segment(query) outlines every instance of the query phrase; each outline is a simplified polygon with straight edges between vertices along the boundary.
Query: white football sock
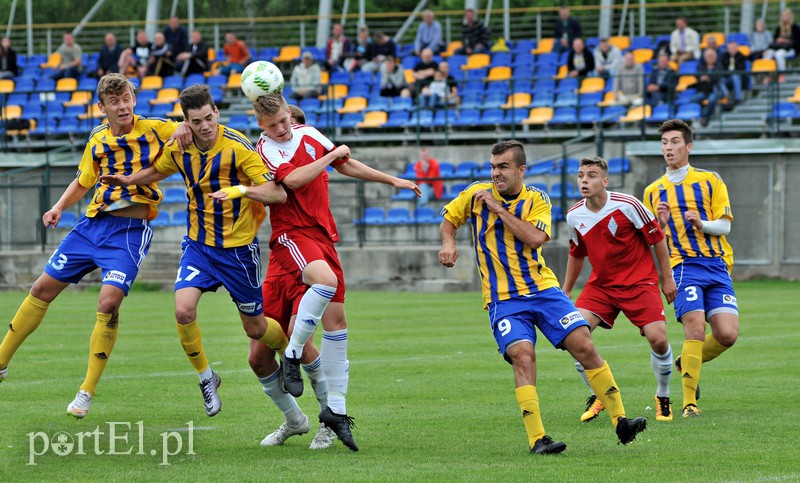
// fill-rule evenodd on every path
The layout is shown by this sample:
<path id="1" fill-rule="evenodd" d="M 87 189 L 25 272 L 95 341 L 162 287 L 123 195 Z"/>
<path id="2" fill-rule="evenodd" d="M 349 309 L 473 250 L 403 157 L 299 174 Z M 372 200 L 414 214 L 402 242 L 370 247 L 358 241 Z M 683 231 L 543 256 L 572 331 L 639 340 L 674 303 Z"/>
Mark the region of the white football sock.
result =
<path id="1" fill-rule="evenodd" d="M 263 387 L 265 392 L 284 415 L 287 422 L 291 426 L 298 426 L 303 419 L 302 416 L 303 414 L 298 405 L 295 399 L 292 395 L 283 392 L 280 386 L 280 368 L 268 376 L 257 378 Z"/>
<path id="2" fill-rule="evenodd" d="M 302 366 L 311 383 L 315 395 L 319 403 L 321 411 L 328 405 L 328 388 L 327 381 L 321 367 L 321 358 L 319 355 L 316 360 L 309 364 L 305 364 Z"/>
<path id="3" fill-rule="evenodd" d="M 651 352 L 651 365 L 658 385 L 656 395 L 659 397 L 669 397 L 670 392 L 669 387 L 672 370 L 673 356 L 671 346 L 668 346 L 668 350 L 664 355 L 659 355 L 652 351 Z"/>
<path id="4" fill-rule="evenodd" d="M 332 297 L 333 297 L 337 288 L 319 284 L 313 284 L 306 292 L 301 299 L 292 335 L 285 353 L 286 357 L 299 358 L 302 356 L 303 347 L 310 337 L 312 337 L 319 322 Z"/>
<path id="5" fill-rule="evenodd" d="M 324 331 L 321 347 L 322 370 L 327 381 L 328 391 L 328 406 L 334 413 L 342 415 L 346 414 L 346 396 L 349 378 L 349 362 L 347 358 L 347 328 L 336 331 Z"/>
<path id="6" fill-rule="evenodd" d="M 214 376 L 209 364 L 204 371 L 198 373 L 201 382 L 212 378 Z"/>

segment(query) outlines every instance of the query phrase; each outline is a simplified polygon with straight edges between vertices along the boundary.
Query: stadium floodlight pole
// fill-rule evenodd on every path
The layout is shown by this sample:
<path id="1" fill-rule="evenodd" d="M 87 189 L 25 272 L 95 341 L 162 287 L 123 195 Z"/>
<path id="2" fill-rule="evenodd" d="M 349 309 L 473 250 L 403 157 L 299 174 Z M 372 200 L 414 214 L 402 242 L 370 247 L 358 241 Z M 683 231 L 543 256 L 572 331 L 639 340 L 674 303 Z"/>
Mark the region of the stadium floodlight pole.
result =
<path id="1" fill-rule="evenodd" d="M 27 34 L 27 54 L 29 57 L 34 54 L 33 43 L 33 30 L 32 23 L 33 25 L 32 12 L 32 0 L 26 0 L 26 6 L 27 28 L 26 26 Z"/>
<path id="2" fill-rule="evenodd" d="M 319 0 L 316 42 L 315 45 L 319 48 L 325 47 L 329 34 L 331 26 L 332 0 Z"/>
<path id="3" fill-rule="evenodd" d="M 406 31 L 415 20 L 418 13 L 424 8 L 427 3 L 427 0 L 420 0 L 419 2 L 411 13 L 398 30 L 393 38 L 394 43 L 398 43 L 402 38 Z"/>
<path id="4" fill-rule="evenodd" d="M 145 30 L 147 34 L 148 38 L 152 39 L 157 29 L 156 23 L 159 18 L 160 4 L 160 0 L 147 0 Z"/>
<path id="5" fill-rule="evenodd" d="M 5 36 L 10 38 L 11 27 L 13 24 L 15 13 L 16 6 L 17 2 L 16 0 L 12 0 L 7 28 Z"/>
<path id="6" fill-rule="evenodd" d="M 173 0 L 172 6 L 170 12 L 170 17 L 176 16 L 177 8 L 179 0 Z"/>
<path id="7" fill-rule="evenodd" d="M 511 39 L 510 30 L 510 15 L 509 11 L 510 5 L 510 0 L 503 0 L 503 21 L 504 39 Z"/>
<path id="8" fill-rule="evenodd" d="M 344 0 L 344 4 L 343 4 L 340 22 L 344 27 L 346 24 L 346 18 L 349 8 L 349 0 Z"/>
<path id="9" fill-rule="evenodd" d="M 602 0 L 600 4 L 598 35 L 601 38 L 610 36 L 612 30 L 613 0 Z M 622 22 L 624 22 L 624 16 L 622 16 Z"/>
<path id="10" fill-rule="evenodd" d="M 96 2 L 89 10 L 81 20 L 72 31 L 72 36 L 77 36 L 82 30 L 86 23 L 88 23 L 93 17 L 99 8 L 104 4 L 106 0 L 97 0 Z"/>
<path id="11" fill-rule="evenodd" d="M 754 0 L 742 0 L 741 7 L 740 20 L 740 24 L 739 31 L 751 35 L 753 30 L 754 22 Z"/>
<path id="12" fill-rule="evenodd" d="M 359 10 L 358 27 L 361 27 L 366 25 L 365 16 L 365 0 L 359 0 Z"/>
<path id="13" fill-rule="evenodd" d="M 493 0 L 487 0 L 487 4 L 485 14 L 484 21 L 484 25 L 488 26 L 490 22 L 492 5 Z"/>

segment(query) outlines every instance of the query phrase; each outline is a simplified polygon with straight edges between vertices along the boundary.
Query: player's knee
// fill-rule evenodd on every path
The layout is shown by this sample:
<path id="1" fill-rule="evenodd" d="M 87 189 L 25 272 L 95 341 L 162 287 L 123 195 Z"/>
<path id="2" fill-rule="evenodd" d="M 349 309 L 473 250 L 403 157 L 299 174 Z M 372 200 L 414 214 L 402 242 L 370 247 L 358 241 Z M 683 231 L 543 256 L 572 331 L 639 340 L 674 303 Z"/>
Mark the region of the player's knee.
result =
<path id="1" fill-rule="evenodd" d="M 650 341 L 651 349 L 657 354 L 664 354 L 668 351 L 669 345 L 666 337 L 659 338 Z"/>
<path id="2" fill-rule="evenodd" d="M 278 365 L 274 358 L 274 352 L 267 348 L 267 350 L 249 353 L 248 363 L 255 374 L 259 377 L 264 377 L 270 374 L 276 370 Z"/>
<path id="3" fill-rule="evenodd" d="M 122 301 L 111 298 L 107 298 L 105 299 L 100 299 L 98 303 L 97 312 L 105 314 L 111 314 L 118 313 Z"/>
<path id="4" fill-rule="evenodd" d="M 262 338 L 266 331 L 266 326 L 260 326 L 256 324 L 245 324 L 244 329 L 248 337 L 254 340 L 258 340 Z"/>
<path id="5" fill-rule="evenodd" d="M 184 325 L 189 324 L 195 321 L 197 316 L 196 313 L 196 307 L 192 307 L 180 305 L 176 306 L 175 313 L 176 320 L 179 324 Z"/>
<path id="6" fill-rule="evenodd" d="M 714 336 L 719 344 L 725 347 L 730 347 L 734 345 L 738 337 L 738 330 L 728 330 Z"/>
<path id="7" fill-rule="evenodd" d="M 511 362 L 515 369 L 524 371 L 529 373 L 535 369 L 535 356 L 532 351 L 512 351 L 507 353 Z"/>

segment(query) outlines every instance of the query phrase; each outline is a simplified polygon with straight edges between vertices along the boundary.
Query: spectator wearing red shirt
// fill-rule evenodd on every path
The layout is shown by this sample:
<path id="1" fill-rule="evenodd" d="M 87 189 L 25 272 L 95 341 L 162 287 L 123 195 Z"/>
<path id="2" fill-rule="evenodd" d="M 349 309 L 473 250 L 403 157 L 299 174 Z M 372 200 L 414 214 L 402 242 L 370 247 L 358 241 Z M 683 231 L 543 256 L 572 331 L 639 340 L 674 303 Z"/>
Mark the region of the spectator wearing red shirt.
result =
<path id="1" fill-rule="evenodd" d="M 224 54 L 226 58 L 226 64 L 222 66 L 220 73 L 226 76 L 233 72 L 242 72 L 247 65 L 251 62 L 252 55 L 245 42 L 238 40 L 235 34 L 229 31 L 225 34 L 226 42 L 224 49 Z"/>
<path id="2" fill-rule="evenodd" d="M 418 180 L 417 184 L 420 188 L 422 194 L 418 201 L 418 206 L 425 206 L 432 199 L 441 199 L 443 195 L 443 183 L 441 179 L 429 180 L 420 180 L 426 178 L 441 178 L 439 162 L 430 156 L 429 149 L 424 147 L 420 149 L 419 160 L 414 166 L 415 174 Z"/>

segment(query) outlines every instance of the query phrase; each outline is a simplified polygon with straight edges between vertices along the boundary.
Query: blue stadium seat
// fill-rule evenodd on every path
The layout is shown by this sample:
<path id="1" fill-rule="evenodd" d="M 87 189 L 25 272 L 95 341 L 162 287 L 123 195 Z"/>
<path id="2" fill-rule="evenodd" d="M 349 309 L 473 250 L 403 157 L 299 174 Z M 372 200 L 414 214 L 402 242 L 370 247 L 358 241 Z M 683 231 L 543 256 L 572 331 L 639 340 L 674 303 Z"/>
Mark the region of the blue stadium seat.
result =
<path id="1" fill-rule="evenodd" d="M 169 226 L 182 226 L 187 224 L 187 212 L 183 210 L 178 210 L 173 212 L 170 218 Z"/>
<path id="2" fill-rule="evenodd" d="M 547 161 L 535 162 L 531 166 L 530 164 L 526 174 L 534 176 L 539 176 L 546 175 L 550 174 L 554 167 L 554 163 L 551 159 Z"/>
<path id="3" fill-rule="evenodd" d="M 480 165 L 480 167 L 475 173 L 475 177 L 479 179 L 491 179 L 491 164 L 489 160 Z"/>
<path id="4" fill-rule="evenodd" d="M 608 164 L 609 174 L 618 174 L 630 172 L 631 168 L 629 159 L 624 157 L 616 157 L 608 160 Z"/>
<path id="5" fill-rule="evenodd" d="M 409 122 L 409 126 L 414 127 L 418 125 L 424 127 L 430 126 L 433 122 L 433 112 L 428 110 L 419 110 L 412 113 Z"/>
<path id="6" fill-rule="evenodd" d="M 554 108 L 563 108 L 576 107 L 578 104 L 578 95 L 573 92 L 561 92 L 557 94 L 555 102 L 553 105 Z"/>
<path id="7" fill-rule="evenodd" d="M 569 77 L 559 81 L 557 87 L 556 92 L 557 94 L 564 93 L 575 93 L 579 87 L 579 81 L 575 78 Z"/>
<path id="8" fill-rule="evenodd" d="M 543 192 L 547 194 L 548 192 L 548 188 L 546 184 L 536 182 L 538 183 L 533 183 L 528 185 L 529 188 L 533 188 Z"/>
<path id="9" fill-rule="evenodd" d="M 448 189 L 446 193 L 443 194 L 443 200 L 451 200 L 458 196 L 458 194 L 469 186 L 469 183 L 455 183 Z"/>
<path id="10" fill-rule="evenodd" d="M 359 83 L 361 84 L 351 84 L 348 93 L 348 97 L 364 97 L 366 98 L 370 96 L 371 88 L 368 84 Z"/>
<path id="11" fill-rule="evenodd" d="M 648 36 L 637 36 L 632 38 L 631 43 L 631 50 L 642 49 L 648 49 L 653 50 L 655 47 L 652 37 Z"/>
<path id="12" fill-rule="evenodd" d="M 363 113 L 349 113 L 342 115 L 339 125 L 341 128 L 350 129 L 354 129 L 358 123 L 362 122 L 364 119 Z"/>
<path id="13" fill-rule="evenodd" d="M 473 69 L 465 71 L 465 78 L 469 80 L 474 79 L 482 80 L 487 77 L 488 73 L 488 68 L 476 68 L 478 69 Z"/>
<path id="14" fill-rule="evenodd" d="M 582 124 L 589 124 L 594 123 L 599 121 L 601 117 L 601 108 L 597 107 L 582 107 L 578 113 L 578 121 Z"/>
<path id="15" fill-rule="evenodd" d="M 461 66 L 467 63 L 466 55 L 457 54 L 451 56 L 446 60 L 450 68 L 451 74 L 455 75 L 456 72 L 461 72 Z"/>
<path id="16" fill-rule="evenodd" d="M 460 111 L 458 119 L 452 122 L 451 125 L 458 126 L 471 126 L 476 125 L 480 123 L 480 111 L 476 109 L 469 109 Z"/>
<path id="17" fill-rule="evenodd" d="M 377 207 L 367 207 L 364 212 L 364 216 L 360 220 L 356 220 L 355 223 L 372 224 L 381 224 L 385 222 L 385 218 L 384 209 Z"/>
<path id="18" fill-rule="evenodd" d="M 668 120 L 672 117 L 670 107 L 668 104 L 661 104 L 656 106 L 652 109 L 651 116 L 647 118 L 647 122 L 655 122 L 659 123 L 664 122 Z"/>
<path id="19" fill-rule="evenodd" d="M 483 111 L 480 119 L 480 123 L 484 125 L 492 125 L 501 124 L 503 121 L 504 114 L 502 109 L 496 108 L 491 108 Z"/>
<path id="20" fill-rule="evenodd" d="M 387 214 L 385 222 L 388 224 L 407 224 L 412 222 L 408 208 L 390 208 Z"/>
<path id="21" fill-rule="evenodd" d="M 511 52 L 497 52 L 492 55 L 489 68 L 495 67 L 502 66 L 511 66 L 513 58 Z"/>
<path id="22" fill-rule="evenodd" d="M 433 208 L 422 207 L 414 209 L 414 221 L 419 224 L 436 224 L 440 223 L 442 219 Z"/>
<path id="23" fill-rule="evenodd" d="M 499 92 L 494 92 L 485 96 L 482 107 L 480 108 L 487 109 L 499 109 L 507 100 L 507 94 Z"/>
<path id="24" fill-rule="evenodd" d="M 371 85 L 376 82 L 376 78 L 372 73 L 363 71 L 358 71 L 353 74 L 353 78 L 351 84 L 366 84 Z"/>
<path id="25" fill-rule="evenodd" d="M 508 125 L 515 124 L 520 124 L 528 117 L 529 111 L 527 108 L 517 108 L 513 109 L 508 109 L 504 111 L 503 123 Z"/>
<path id="26" fill-rule="evenodd" d="M 37 79 L 36 85 L 36 90 L 39 92 L 50 92 L 55 91 L 56 83 L 54 80 L 47 77 Z"/>
<path id="27" fill-rule="evenodd" d="M 580 164 L 578 159 L 572 158 L 568 158 L 566 166 L 567 166 L 567 175 L 573 175 L 577 174 Z M 561 170 L 564 164 L 563 159 L 559 159 L 554 161 L 550 174 L 557 175 L 561 175 Z"/>
<path id="28" fill-rule="evenodd" d="M 374 97 L 374 96 L 369 98 L 367 107 L 364 112 L 368 112 L 381 111 L 388 112 L 390 105 L 389 98 L 380 96 Z"/>
<path id="29" fill-rule="evenodd" d="M 590 52 L 593 52 L 595 48 L 599 45 L 600 40 L 599 37 L 595 36 L 593 37 L 588 37 L 584 39 L 585 48 Z"/>
<path id="30" fill-rule="evenodd" d="M 533 93 L 533 82 L 530 80 L 518 80 L 511 80 L 509 87 L 509 93 L 517 93 L 521 92 L 526 93 Z"/>
<path id="31" fill-rule="evenodd" d="M 691 103 L 693 98 L 697 92 L 695 88 L 688 88 L 681 92 L 675 100 L 675 105 L 680 105 L 684 104 Z"/>
<path id="32" fill-rule="evenodd" d="M 245 131 L 249 129 L 249 120 L 247 115 L 241 114 L 231 114 L 229 121 L 225 124 L 228 126 L 239 131 Z"/>
<path id="33" fill-rule="evenodd" d="M 306 113 L 318 111 L 320 106 L 320 101 L 316 98 L 303 98 L 300 102 L 298 107 Z"/>
<path id="34" fill-rule="evenodd" d="M 259 50 L 255 60 L 265 60 L 271 62 L 274 57 L 278 57 L 280 53 L 280 47 L 264 47 Z"/>
<path id="35" fill-rule="evenodd" d="M 161 183 L 179 183 L 183 185 L 184 181 L 182 175 L 179 173 L 175 173 L 162 180 Z"/>
<path id="36" fill-rule="evenodd" d="M 680 66 L 678 70 L 678 75 L 694 75 L 697 71 L 697 66 L 699 62 L 698 60 L 685 60 Z"/>
<path id="37" fill-rule="evenodd" d="M 185 78 L 184 86 L 187 87 L 194 85 L 198 85 L 205 84 L 205 75 L 197 73 L 199 74 L 190 74 Z"/>
<path id="38" fill-rule="evenodd" d="M 157 96 L 157 92 L 153 90 L 147 90 L 143 91 L 137 91 L 137 114 L 139 109 L 140 109 L 145 105 L 149 105 L 151 100 L 155 100 Z"/>
<path id="39" fill-rule="evenodd" d="M 469 161 L 464 161 L 455 166 L 455 170 L 453 176 L 455 178 L 470 178 L 474 176 L 480 170 L 480 166 L 477 162 Z"/>
<path id="40" fill-rule="evenodd" d="M 542 65 L 537 65 L 535 68 L 535 72 L 534 77 L 540 79 L 548 79 L 553 77 L 557 75 L 558 71 L 558 67 L 555 65 L 546 64 Z"/>
<path id="41" fill-rule="evenodd" d="M 535 60 L 532 55 L 520 55 L 522 54 L 516 56 L 514 61 L 512 65 L 514 77 L 521 78 L 532 77 L 534 72 Z"/>
<path id="42" fill-rule="evenodd" d="M 507 81 L 495 81 L 487 83 L 485 92 L 487 95 L 492 94 L 498 94 L 506 96 L 510 93 L 510 89 L 509 85 Z"/>
<path id="43" fill-rule="evenodd" d="M 537 87 L 534 93 L 531 103 L 530 107 L 534 108 L 539 107 L 552 107 L 554 100 L 554 95 L 552 91 L 546 91 L 548 90 L 540 91 Z"/>
<path id="44" fill-rule="evenodd" d="M 330 77 L 329 84 L 340 84 L 349 86 L 350 82 L 350 73 L 343 71 L 337 71 L 332 73 Z"/>
<path id="45" fill-rule="evenodd" d="M 401 65 L 403 69 L 413 69 L 420 61 L 419 57 L 412 55 L 402 57 L 401 61 Z"/>
<path id="46" fill-rule="evenodd" d="M 98 82 L 97 79 L 85 77 L 80 79 L 78 83 L 77 90 L 82 91 L 92 91 L 96 95 L 96 91 Z"/>
<path id="47" fill-rule="evenodd" d="M 536 58 L 536 67 L 547 65 L 552 66 L 558 66 L 559 58 L 559 54 L 551 52 L 547 53 L 539 54 Z"/>
<path id="48" fill-rule="evenodd" d="M 64 229 L 70 229 L 74 228 L 78 220 L 78 216 L 74 212 L 70 211 L 65 211 L 61 213 L 61 218 L 58 224 L 57 228 Z"/>
<path id="49" fill-rule="evenodd" d="M 599 103 L 603 101 L 604 96 L 602 92 L 598 92 L 594 93 L 590 93 L 584 94 L 579 95 L 578 105 L 583 108 L 584 107 L 594 107 Z"/>
<path id="50" fill-rule="evenodd" d="M 477 93 L 482 95 L 486 87 L 483 80 L 470 80 L 463 82 L 459 90 L 462 96 Z"/>
<path id="51" fill-rule="evenodd" d="M 57 130 L 57 120 L 54 118 L 50 118 L 46 119 L 38 119 L 36 128 L 30 131 L 30 134 L 34 136 L 45 136 L 55 134 Z"/>
<path id="52" fill-rule="evenodd" d="M 567 182 L 566 185 L 567 189 L 566 190 L 567 197 L 572 199 L 581 197 L 579 192 L 575 184 L 571 182 Z M 556 200 L 560 199 L 562 195 L 562 183 L 554 183 L 551 187 L 549 196 L 553 199 Z"/>
<path id="53" fill-rule="evenodd" d="M 69 135 L 81 132 L 81 129 L 77 118 L 65 118 L 60 119 L 60 120 L 56 129 L 55 133 L 61 135 Z"/>
<path id="54" fill-rule="evenodd" d="M 164 211 L 160 211 L 156 218 L 150 221 L 150 226 L 155 227 L 162 227 L 169 226 L 171 222 L 170 217 L 168 213 Z"/>
<path id="55" fill-rule="evenodd" d="M 63 115 L 69 117 L 76 117 L 86 113 L 88 109 L 84 106 L 78 105 L 73 105 L 69 106 L 66 106 L 64 109 Z"/>
<path id="56" fill-rule="evenodd" d="M 624 116 L 627 112 L 627 108 L 624 106 L 611 106 L 604 108 L 602 118 L 605 122 L 612 123 L 616 122 Z"/>
<path id="57" fill-rule="evenodd" d="M 4 99 L 4 105 L 16 105 L 23 106 L 27 104 L 29 96 L 28 93 L 20 92 L 13 92 L 8 95 L 7 99 Z"/>
<path id="58" fill-rule="evenodd" d="M 483 104 L 483 94 L 476 92 L 471 92 L 467 93 L 464 93 L 461 98 L 461 105 L 458 107 L 461 109 L 480 109 Z"/>
<path id="59" fill-rule="evenodd" d="M 778 118 L 782 119 L 791 118 L 797 117 L 798 113 L 796 105 L 794 103 L 786 102 L 781 102 L 773 105 L 773 109 L 771 114 L 767 117 L 774 118 Z"/>
<path id="60" fill-rule="evenodd" d="M 727 42 L 735 41 L 737 44 L 742 45 L 749 46 L 750 44 L 749 39 L 747 33 L 739 32 L 735 32 L 727 35 Z"/>
<path id="61" fill-rule="evenodd" d="M 556 83 L 554 79 L 538 79 L 535 84 L 535 93 L 542 92 L 546 92 L 555 93 L 556 89 Z"/>
<path id="62" fill-rule="evenodd" d="M 548 122 L 551 124 L 573 124 L 577 122 L 576 110 L 575 108 L 567 107 L 555 109 L 553 118 Z"/>
<path id="63" fill-rule="evenodd" d="M 564 221 L 565 219 L 563 211 L 561 208 L 561 206 L 557 204 L 553 204 L 551 208 L 551 215 L 552 221 Z"/>
<path id="64" fill-rule="evenodd" d="M 329 99 L 320 103 L 316 111 L 319 114 L 326 114 L 331 113 L 336 114 L 337 110 L 343 107 L 344 103 L 344 99 Z"/>
<path id="65" fill-rule="evenodd" d="M 691 120 L 700 118 L 702 115 L 702 109 L 699 103 L 687 103 L 679 106 L 675 117 L 684 120 Z"/>
<path id="66" fill-rule="evenodd" d="M 158 104 L 154 105 L 151 105 L 148 117 L 160 118 L 164 119 L 168 118 L 167 113 L 172 111 L 174 105 L 168 104 Z"/>
<path id="67" fill-rule="evenodd" d="M 170 76 L 164 77 L 163 82 L 162 88 L 172 88 L 182 90 L 184 85 L 184 78 L 180 75 L 172 75 Z"/>
<path id="68" fill-rule="evenodd" d="M 530 39 L 517 40 L 514 46 L 513 51 L 516 55 L 515 59 L 521 57 L 532 57 L 531 50 L 535 49 L 537 44 L 536 40 Z"/>
<path id="69" fill-rule="evenodd" d="M 394 128 L 401 127 L 405 127 L 408 123 L 410 112 L 404 110 L 402 111 L 397 111 L 389 112 L 388 118 L 386 123 L 381 127 L 385 128 L 389 127 Z"/>
<path id="70" fill-rule="evenodd" d="M 398 97 L 400 96 L 391 98 L 391 104 L 388 112 L 402 111 L 409 111 L 414 108 L 413 101 L 410 97 Z"/>
<path id="71" fill-rule="evenodd" d="M 412 191 L 405 189 L 401 189 L 395 194 L 391 197 L 392 201 L 411 201 L 416 199 L 416 194 Z"/>

